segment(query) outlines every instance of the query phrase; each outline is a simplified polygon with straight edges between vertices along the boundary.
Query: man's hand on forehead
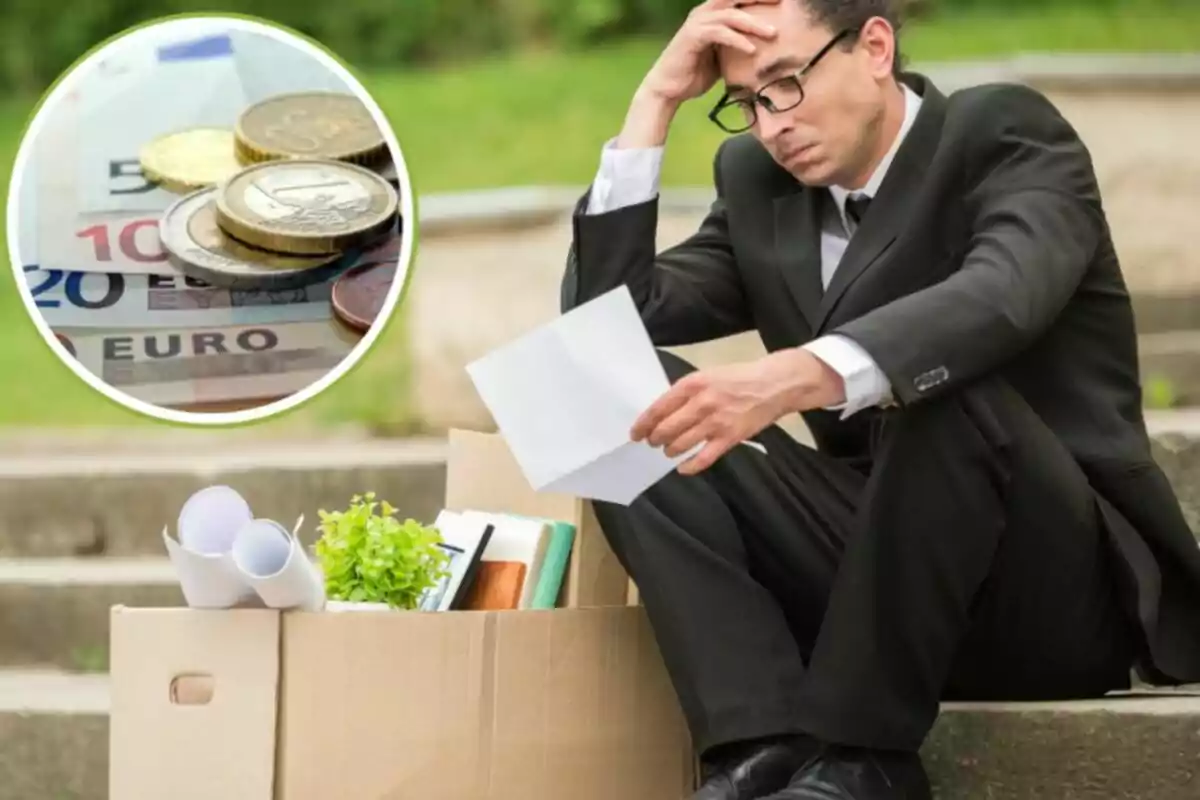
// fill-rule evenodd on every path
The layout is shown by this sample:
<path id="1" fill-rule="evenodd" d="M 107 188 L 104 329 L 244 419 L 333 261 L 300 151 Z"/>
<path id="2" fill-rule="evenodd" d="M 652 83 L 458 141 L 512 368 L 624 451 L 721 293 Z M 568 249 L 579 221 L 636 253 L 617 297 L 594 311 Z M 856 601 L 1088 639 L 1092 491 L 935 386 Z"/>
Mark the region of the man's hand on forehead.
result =
<path id="1" fill-rule="evenodd" d="M 643 79 L 635 94 L 617 143 L 619 148 L 660 147 L 665 141 L 673 118 L 680 105 L 705 94 L 717 83 L 720 75 L 716 48 L 725 47 L 748 54 L 754 54 L 762 42 L 772 40 L 778 34 L 773 26 L 746 10 L 754 6 L 777 6 L 784 0 L 705 0 L 690 11 L 686 19 Z"/>

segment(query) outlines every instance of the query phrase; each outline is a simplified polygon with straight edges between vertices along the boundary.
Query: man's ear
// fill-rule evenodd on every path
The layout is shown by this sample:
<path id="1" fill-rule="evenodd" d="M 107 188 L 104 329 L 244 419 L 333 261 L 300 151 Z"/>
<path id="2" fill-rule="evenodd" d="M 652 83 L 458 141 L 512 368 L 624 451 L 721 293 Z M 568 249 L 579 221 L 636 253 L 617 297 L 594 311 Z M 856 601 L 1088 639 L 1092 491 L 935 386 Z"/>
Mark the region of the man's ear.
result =
<path id="1" fill-rule="evenodd" d="M 882 79 L 892 74 L 896 47 L 895 30 L 887 20 L 881 17 L 873 17 L 864 26 L 859 36 L 859 46 L 863 48 L 870 61 L 872 74 Z"/>

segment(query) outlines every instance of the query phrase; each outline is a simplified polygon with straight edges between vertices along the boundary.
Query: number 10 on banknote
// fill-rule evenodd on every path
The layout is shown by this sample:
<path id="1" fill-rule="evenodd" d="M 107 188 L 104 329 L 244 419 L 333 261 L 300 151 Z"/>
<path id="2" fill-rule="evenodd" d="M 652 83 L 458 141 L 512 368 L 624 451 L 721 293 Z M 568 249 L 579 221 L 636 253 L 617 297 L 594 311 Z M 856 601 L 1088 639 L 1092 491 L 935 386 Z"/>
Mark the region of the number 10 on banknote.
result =
<path id="1" fill-rule="evenodd" d="M 169 261 L 159 237 L 160 209 L 126 210 L 114 208 L 93 213 L 80 213 L 70 201 L 70 195 L 51 185 L 40 187 L 37 214 L 25 214 L 25 219 L 36 226 L 32 232 L 36 239 L 36 255 L 31 254 L 44 269 L 72 272 L 90 272 L 175 275 L 179 272 Z M 111 179 L 107 190 L 115 199 L 128 192 L 143 193 L 149 185 L 132 166 L 120 161 L 112 161 L 109 173 Z"/>
<path id="2" fill-rule="evenodd" d="M 160 241 L 158 226 L 160 214 L 154 212 L 166 201 L 161 199 L 148 201 L 152 210 L 126 210 L 121 207 L 121 200 L 133 196 L 148 198 L 157 195 L 156 186 L 145 178 L 136 159 L 110 159 L 107 172 L 109 180 L 106 193 L 113 201 L 104 216 L 80 215 L 75 237 L 83 244 L 81 263 L 97 265 L 95 270 L 82 270 L 80 266 L 64 265 L 60 267 L 68 270 L 173 274 L 176 270 L 168 264 L 168 256 Z"/>
<path id="3" fill-rule="evenodd" d="M 169 260 L 159 238 L 157 219 L 139 218 L 126 221 L 119 220 L 96 223 L 76 232 L 75 237 L 87 242 L 89 260 L 101 267 L 106 272 L 149 271 L 122 269 L 117 264 L 128 263 L 142 265 L 162 265 Z M 167 272 L 175 272 L 169 266 Z"/>

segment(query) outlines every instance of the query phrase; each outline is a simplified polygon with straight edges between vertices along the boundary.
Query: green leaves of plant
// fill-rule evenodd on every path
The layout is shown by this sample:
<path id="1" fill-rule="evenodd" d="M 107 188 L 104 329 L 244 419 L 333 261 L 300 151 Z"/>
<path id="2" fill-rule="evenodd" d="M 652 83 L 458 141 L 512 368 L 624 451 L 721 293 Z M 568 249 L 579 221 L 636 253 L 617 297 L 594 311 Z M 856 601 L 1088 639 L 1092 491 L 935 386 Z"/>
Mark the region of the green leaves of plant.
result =
<path id="1" fill-rule="evenodd" d="M 438 546 L 443 540 L 438 530 L 411 519 L 400 522 L 395 516 L 396 509 L 385 501 L 377 502 L 374 492 L 353 496 L 346 511 L 319 511 L 321 536 L 314 547 L 315 554 L 324 573 L 327 597 L 336 600 L 385 603 L 394 608 L 411 609 L 417 607 L 422 594 L 445 576 L 449 556 Z"/>

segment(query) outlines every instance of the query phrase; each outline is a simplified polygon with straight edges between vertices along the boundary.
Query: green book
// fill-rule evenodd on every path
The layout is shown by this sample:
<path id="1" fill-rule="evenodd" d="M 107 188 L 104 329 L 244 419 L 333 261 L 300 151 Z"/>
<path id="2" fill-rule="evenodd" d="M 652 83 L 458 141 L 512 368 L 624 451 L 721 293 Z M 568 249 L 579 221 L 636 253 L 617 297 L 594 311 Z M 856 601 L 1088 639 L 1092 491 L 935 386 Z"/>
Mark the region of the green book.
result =
<path id="1" fill-rule="evenodd" d="M 551 526 L 551 532 L 543 564 L 538 577 L 531 604 L 531 609 L 552 609 L 556 607 L 572 550 L 576 528 L 572 524 L 555 520 L 526 517 L 522 519 L 532 519 Z"/>

